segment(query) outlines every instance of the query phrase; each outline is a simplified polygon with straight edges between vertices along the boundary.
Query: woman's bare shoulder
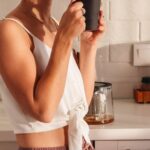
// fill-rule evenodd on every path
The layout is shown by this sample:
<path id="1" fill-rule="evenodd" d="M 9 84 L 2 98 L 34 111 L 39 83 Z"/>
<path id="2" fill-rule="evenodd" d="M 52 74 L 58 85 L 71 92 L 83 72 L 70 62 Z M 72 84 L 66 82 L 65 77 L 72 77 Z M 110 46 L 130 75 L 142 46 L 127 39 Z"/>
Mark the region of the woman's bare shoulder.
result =
<path id="1" fill-rule="evenodd" d="M 16 45 L 20 43 L 25 43 L 28 49 L 29 47 L 30 49 L 31 44 L 31 40 L 29 36 L 23 28 L 18 24 L 14 21 L 6 19 L 2 20 L 0 22 L 0 46 L 2 47 L 3 44 L 5 46 L 7 44 Z"/>
<path id="2" fill-rule="evenodd" d="M 14 37 L 19 34 L 22 35 L 23 35 L 23 31 L 19 25 L 15 22 L 11 20 L 5 19 L 3 20 L 1 20 L 0 23 L 0 32 L 1 38 L 4 38 L 9 36 L 10 37 L 14 36 Z"/>

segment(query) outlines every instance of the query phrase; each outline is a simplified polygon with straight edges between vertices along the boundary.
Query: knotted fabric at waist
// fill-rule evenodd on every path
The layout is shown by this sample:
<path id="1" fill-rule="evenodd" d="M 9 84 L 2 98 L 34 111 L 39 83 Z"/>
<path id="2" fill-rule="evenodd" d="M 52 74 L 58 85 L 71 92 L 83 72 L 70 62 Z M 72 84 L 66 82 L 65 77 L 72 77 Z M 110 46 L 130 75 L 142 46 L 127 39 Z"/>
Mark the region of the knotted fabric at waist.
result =
<path id="1" fill-rule="evenodd" d="M 82 99 L 81 102 L 78 103 L 74 108 L 70 110 L 68 114 L 69 120 L 68 124 L 69 128 L 68 130 L 69 144 L 69 150 L 82 150 L 82 146 L 83 138 L 84 136 L 84 140 L 85 139 L 87 143 L 91 144 L 89 137 L 89 128 L 88 124 L 84 121 L 84 117 L 86 114 L 88 110 L 88 107 Z"/>

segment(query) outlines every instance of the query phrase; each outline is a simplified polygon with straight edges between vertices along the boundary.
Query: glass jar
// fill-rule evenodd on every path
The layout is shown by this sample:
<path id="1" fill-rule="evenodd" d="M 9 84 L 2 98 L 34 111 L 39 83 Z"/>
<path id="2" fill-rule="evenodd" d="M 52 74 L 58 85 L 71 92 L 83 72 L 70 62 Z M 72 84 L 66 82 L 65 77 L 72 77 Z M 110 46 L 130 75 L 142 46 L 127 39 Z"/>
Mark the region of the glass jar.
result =
<path id="1" fill-rule="evenodd" d="M 112 94 L 112 84 L 104 82 L 96 82 L 95 85 L 93 97 L 90 105 L 89 108 L 88 114 L 86 115 L 85 119 L 87 123 L 92 125 L 97 124 L 106 124 L 112 122 L 114 119 L 113 103 Z"/>

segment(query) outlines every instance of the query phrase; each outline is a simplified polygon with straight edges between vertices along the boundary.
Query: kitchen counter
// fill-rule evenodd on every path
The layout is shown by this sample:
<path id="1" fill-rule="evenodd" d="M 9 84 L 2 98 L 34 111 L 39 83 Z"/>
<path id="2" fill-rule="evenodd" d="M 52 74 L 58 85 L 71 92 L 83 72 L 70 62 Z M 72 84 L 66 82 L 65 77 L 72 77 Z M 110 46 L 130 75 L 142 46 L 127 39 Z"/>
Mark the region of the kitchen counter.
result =
<path id="1" fill-rule="evenodd" d="M 147 140 L 145 139 L 150 140 L 150 104 L 138 104 L 133 101 L 135 100 L 115 100 L 114 103 L 114 109 L 115 117 L 115 121 L 109 124 L 105 125 L 98 125 L 90 126 L 90 136 L 92 140 Z"/>
<path id="2" fill-rule="evenodd" d="M 150 104 L 138 104 L 136 103 L 132 100 L 114 100 L 115 121 L 109 124 L 105 125 L 94 125 L 90 126 L 90 134 L 91 140 L 150 140 Z M 3 109 L 3 107 L 1 103 L 0 104 L 0 141 L 15 141 L 15 137 L 13 134 L 12 128 Z"/>

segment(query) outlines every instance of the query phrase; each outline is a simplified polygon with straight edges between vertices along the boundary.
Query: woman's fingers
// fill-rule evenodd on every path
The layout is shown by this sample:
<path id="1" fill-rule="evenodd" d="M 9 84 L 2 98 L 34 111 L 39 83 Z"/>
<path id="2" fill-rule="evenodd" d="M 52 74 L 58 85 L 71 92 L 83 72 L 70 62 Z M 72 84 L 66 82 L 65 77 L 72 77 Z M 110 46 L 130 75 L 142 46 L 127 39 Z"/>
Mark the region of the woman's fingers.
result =
<path id="1" fill-rule="evenodd" d="M 64 33 L 68 35 L 72 38 L 73 38 L 81 34 L 85 29 L 85 19 L 84 14 L 85 12 L 83 8 L 83 3 L 81 1 L 77 0 L 71 0 L 71 3 L 68 8 L 65 12 L 61 20 L 61 27 L 60 25 L 61 31 L 62 29 Z"/>
<path id="2" fill-rule="evenodd" d="M 80 1 L 72 0 L 72 1 L 69 6 L 70 7 L 74 10 L 75 9 L 79 9 L 83 8 L 83 3 Z"/>
<path id="3" fill-rule="evenodd" d="M 80 23 L 84 26 L 83 24 L 85 23 L 85 16 L 84 18 L 85 9 L 83 7 L 83 3 L 81 1 L 75 0 L 73 0 L 71 1 L 76 3 L 72 3 L 70 7 L 69 6 L 69 11 L 75 19 L 80 19 Z"/>
<path id="4" fill-rule="evenodd" d="M 69 6 L 73 4 L 76 0 L 71 0 L 70 5 Z"/>
<path id="5" fill-rule="evenodd" d="M 81 17 L 85 14 L 83 14 L 85 11 L 83 7 L 83 3 L 81 2 L 76 2 L 72 4 L 71 4 L 69 8 L 68 7 L 70 14 L 71 12 L 74 16 L 75 14 L 75 17 Z"/>
<path id="6" fill-rule="evenodd" d="M 105 28 L 104 15 L 103 11 L 101 10 L 100 11 L 99 25 L 99 28 L 98 29 L 102 32 L 104 32 Z"/>

